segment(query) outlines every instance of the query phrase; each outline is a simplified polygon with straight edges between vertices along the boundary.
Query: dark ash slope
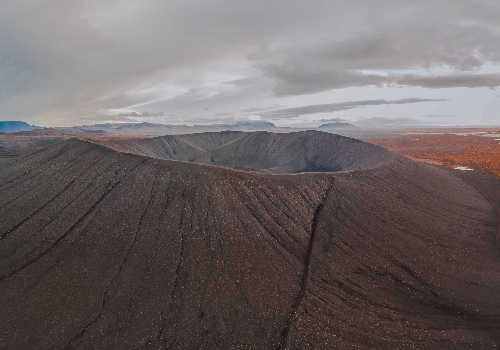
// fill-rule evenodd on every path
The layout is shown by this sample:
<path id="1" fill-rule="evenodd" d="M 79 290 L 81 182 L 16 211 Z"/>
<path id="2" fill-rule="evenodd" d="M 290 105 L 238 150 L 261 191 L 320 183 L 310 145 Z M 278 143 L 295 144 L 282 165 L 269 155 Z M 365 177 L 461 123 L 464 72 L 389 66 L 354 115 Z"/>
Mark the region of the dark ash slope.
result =
<path id="1" fill-rule="evenodd" d="M 3 315 L 0 322 L 0 345 L 46 348 L 139 348 L 148 344 L 154 347 L 172 346 L 176 348 L 233 347 L 255 344 L 262 348 L 276 347 L 289 315 L 288 306 L 292 303 L 299 286 L 309 238 L 310 218 L 328 183 L 328 179 L 303 177 L 300 186 L 287 177 L 267 179 L 214 167 L 176 162 L 172 163 L 112 151 L 86 142 L 72 140 L 23 159 L 1 171 L 0 258 L 0 303 Z"/>
<path id="2" fill-rule="evenodd" d="M 392 348 L 448 349 L 495 348 L 500 338 L 500 254 L 494 240 L 498 229 L 497 209 L 476 188 L 448 171 L 386 155 L 386 162 L 370 169 L 339 173 L 269 174 L 235 170 L 216 166 L 158 159 L 119 152 L 74 138 L 0 166 L 0 348 L 132 349 L 241 348 L 269 349 Z M 216 154 L 214 144 L 258 144 L 244 133 L 223 133 L 220 141 L 193 142 L 189 147 L 206 150 L 200 153 Z M 276 172 L 294 164 L 296 170 L 305 168 L 292 161 L 269 157 Z M 316 159 L 332 159 L 328 153 Z M 256 164 L 265 164 L 261 156 Z M 292 153 L 297 150 L 285 143 Z"/>

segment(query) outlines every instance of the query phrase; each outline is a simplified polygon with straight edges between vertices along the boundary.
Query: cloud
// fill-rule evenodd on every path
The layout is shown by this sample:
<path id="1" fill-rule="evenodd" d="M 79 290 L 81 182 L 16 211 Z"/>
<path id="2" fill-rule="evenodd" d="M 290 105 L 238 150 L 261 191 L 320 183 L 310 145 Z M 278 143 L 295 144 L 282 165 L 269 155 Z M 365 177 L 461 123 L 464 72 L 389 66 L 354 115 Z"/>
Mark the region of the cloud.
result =
<path id="1" fill-rule="evenodd" d="M 428 122 L 425 123 L 421 120 L 416 118 L 398 117 L 392 117 L 394 118 L 386 117 L 373 117 L 369 118 L 365 117 L 357 120 L 353 124 L 359 127 L 366 128 L 381 128 L 394 127 L 398 128 L 407 126 L 409 127 L 421 125 L 428 125 Z"/>
<path id="2" fill-rule="evenodd" d="M 417 86 L 426 88 L 479 87 L 494 88 L 500 86 L 499 74 L 485 74 L 481 70 L 487 63 L 500 63 L 500 42 L 496 39 L 500 28 L 500 6 L 492 1 L 479 1 L 476 7 L 465 1 L 451 1 L 439 0 L 430 4 L 389 1 L 355 1 L 343 5 L 338 14 L 331 14 L 331 21 L 337 23 L 330 26 L 323 26 L 314 34 L 299 36 L 292 43 L 270 50 L 269 59 L 263 59 L 259 66 L 267 76 L 275 82 L 274 91 L 277 96 L 303 95 L 341 88 L 367 86 L 383 87 L 392 86 Z"/>
<path id="3" fill-rule="evenodd" d="M 253 113 L 258 114 L 271 110 L 279 109 L 283 109 L 287 107 L 285 105 L 281 105 L 275 104 L 268 107 L 269 108 L 255 107 L 248 107 L 242 110 L 242 112 L 249 113 Z"/>
<path id="4" fill-rule="evenodd" d="M 237 92 L 242 104 L 249 105 L 245 100 L 249 90 L 263 102 L 253 105 L 268 105 L 278 102 L 276 97 L 306 95 L 340 88 L 372 86 L 386 89 L 395 86 L 415 86 L 434 89 L 457 87 L 499 87 L 498 65 L 500 61 L 500 7 L 497 0 L 437 0 L 429 2 L 390 0 L 364 0 L 342 1 L 312 0 L 307 2 L 223 0 L 214 2 L 199 0 L 186 1 L 136 0 L 18 0 L 0 2 L 0 116 L 8 118 L 14 117 L 41 124 L 73 123 L 87 115 L 102 116 L 102 110 L 131 108 L 139 105 L 164 101 L 165 105 L 186 95 L 193 96 L 193 110 L 199 110 L 208 105 L 215 111 L 224 103 L 220 96 L 232 96 Z M 497 71 L 489 72 L 484 69 L 488 65 L 496 67 Z"/>
<path id="5" fill-rule="evenodd" d="M 351 123 L 352 121 L 352 120 L 341 118 L 330 118 L 326 119 L 321 119 L 318 121 L 325 123 Z"/>
<path id="6" fill-rule="evenodd" d="M 88 125 L 108 123 L 137 123 L 138 121 L 132 117 L 117 115 L 94 115 L 92 116 L 85 116 L 81 118 L 79 123 L 74 125 Z"/>
<path id="7" fill-rule="evenodd" d="M 342 71 L 318 67 L 302 67 L 283 65 L 269 65 L 262 68 L 264 72 L 276 81 L 274 89 L 275 94 L 279 96 L 299 95 L 315 93 L 334 89 L 338 89 L 350 87 L 373 86 L 377 87 L 400 86 L 413 86 L 436 89 L 443 88 L 454 88 L 458 87 L 473 88 L 487 87 L 493 89 L 500 86 L 500 74 L 493 73 L 489 74 L 465 73 L 461 72 L 444 75 L 420 74 L 422 75 L 400 74 L 394 73 L 387 75 L 368 74 L 360 72 L 346 70 Z"/>
<path id="8" fill-rule="evenodd" d="M 270 110 L 260 114 L 265 117 L 276 118 L 293 117 L 311 114 L 326 113 L 330 113 L 368 106 L 390 105 L 394 105 L 415 103 L 448 101 L 445 99 L 432 99 L 410 98 L 389 101 L 381 99 L 377 100 L 372 100 L 356 101 L 326 104 L 310 105 L 290 108 Z"/>
<path id="9" fill-rule="evenodd" d="M 129 117 L 139 118 L 144 117 L 149 117 L 164 116 L 164 113 L 162 112 L 148 112 L 138 113 L 134 111 L 135 112 L 125 113 L 121 113 L 117 114 L 118 116 Z"/>
<path id="10" fill-rule="evenodd" d="M 475 88 L 482 87 L 495 88 L 500 86 L 500 74 L 456 74 L 458 75 L 440 76 L 421 76 L 409 75 L 393 80 L 400 85 L 417 86 L 436 89 L 439 88 L 447 88 L 458 87 Z"/>
<path id="11" fill-rule="evenodd" d="M 308 94 L 335 89 L 350 87 L 371 86 L 381 87 L 388 82 L 387 78 L 383 76 L 371 74 L 364 74 L 357 72 L 336 70 L 319 66 L 303 67 L 295 65 L 279 65 L 274 64 L 261 67 L 265 74 L 276 82 L 274 93 L 279 96 L 296 95 Z"/>
<path id="12" fill-rule="evenodd" d="M 422 118 L 450 118 L 454 116 L 452 115 L 426 115 L 422 116 Z"/>

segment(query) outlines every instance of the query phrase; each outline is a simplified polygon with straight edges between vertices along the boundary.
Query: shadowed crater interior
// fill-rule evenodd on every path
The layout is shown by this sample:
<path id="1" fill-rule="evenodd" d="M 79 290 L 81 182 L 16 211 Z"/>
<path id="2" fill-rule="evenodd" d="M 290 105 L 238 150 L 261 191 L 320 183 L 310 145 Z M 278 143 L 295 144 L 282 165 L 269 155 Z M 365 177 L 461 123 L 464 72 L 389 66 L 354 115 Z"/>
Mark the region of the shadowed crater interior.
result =
<path id="1" fill-rule="evenodd" d="M 382 148 L 354 139 L 324 132 L 312 131 L 292 133 L 284 133 L 256 132 L 252 133 L 228 131 L 217 133 L 205 133 L 186 135 L 172 135 L 147 139 L 120 141 L 110 141 L 102 144 L 119 151 L 133 153 L 150 157 L 244 168 L 249 169 L 259 169 L 274 172 L 284 173 L 313 172 L 330 172 L 359 169 L 377 166 L 395 155 Z"/>

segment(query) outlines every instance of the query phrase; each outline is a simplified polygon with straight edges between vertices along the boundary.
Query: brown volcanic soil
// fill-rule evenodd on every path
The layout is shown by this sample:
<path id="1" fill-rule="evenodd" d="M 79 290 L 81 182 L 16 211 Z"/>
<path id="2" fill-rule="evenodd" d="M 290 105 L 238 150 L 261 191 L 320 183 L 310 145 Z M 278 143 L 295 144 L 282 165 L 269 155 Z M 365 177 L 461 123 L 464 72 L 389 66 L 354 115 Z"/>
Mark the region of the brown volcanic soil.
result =
<path id="1" fill-rule="evenodd" d="M 270 174 L 231 169 L 225 167 L 159 159 L 112 150 L 97 144 L 75 139 L 64 141 L 0 166 L 0 348 L 164 349 L 209 348 L 301 349 L 366 348 L 465 349 L 498 347 L 500 336 L 500 254 L 495 241 L 499 222 L 497 200 L 485 197 L 488 179 L 480 187 L 448 170 L 402 158 L 370 145 L 334 138 L 329 141 L 338 148 L 308 149 L 298 154 L 299 145 L 313 148 L 320 133 L 296 133 L 296 140 L 281 141 L 286 150 L 274 149 L 256 133 L 263 150 L 254 156 L 242 146 L 215 152 L 214 143 L 192 144 L 204 154 L 221 155 L 215 160 L 228 166 L 243 166 L 243 159 L 253 160 L 245 165 L 278 172 L 293 168 L 294 173 Z M 238 134 L 220 134 L 224 145 L 248 142 L 248 148 L 260 144 Z M 302 173 L 340 167 L 344 172 Z M 364 154 L 356 154 L 351 147 L 362 147 Z M 298 161 L 287 155 L 286 149 L 298 155 Z M 331 152 L 345 159 L 337 162 Z M 345 151 L 357 160 L 344 158 Z M 230 155 L 238 155 L 230 165 Z"/>

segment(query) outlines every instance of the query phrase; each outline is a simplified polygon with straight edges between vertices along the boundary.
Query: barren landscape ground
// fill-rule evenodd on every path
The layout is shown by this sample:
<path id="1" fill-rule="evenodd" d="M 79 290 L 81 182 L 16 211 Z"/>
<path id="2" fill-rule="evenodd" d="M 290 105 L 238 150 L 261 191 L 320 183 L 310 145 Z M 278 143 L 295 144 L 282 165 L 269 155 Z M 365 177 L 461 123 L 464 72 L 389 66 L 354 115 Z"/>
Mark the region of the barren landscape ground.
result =
<path id="1" fill-rule="evenodd" d="M 292 349 L 371 348 L 446 349 L 497 348 L 500 340 L 500 256 L 498 247 L 500 190 L 497 179 L 485 172 L 461 172 L 414 161 L 361 141 L 321 132 L 313 131 L 288 134 L 225 132 L 138 139 L 64 139 L 72 135 L 55 136 L 51 145 L 3 162 L 0 167 L 0 348 L 131 349 L 241 348 Z"/>
<path id="2" fill-rule="evenodd" d="M 142 1 L 138 0 L 0 0 L 0 350 L 185 350 L 266 349 L 275 350 L 437 350 L 500 349 L 500 0 L 378 1 L 369 0 L 259 1 L 237 0 Z"/>
<path id="3" fill-rule="evenodd" d="M 390 133 L 376 137 L 368 137 L 364 139 L 367 142 L 373 143 L 403 155 L 418 159 L 424 161 L 430 161 L 450 168 L 454 168 L 458 166 L 466 166 L 471 168 L 486 170 L 500 177 L 500 128 L 489 129 L 485 128 L 475 129 L 436 129 L 416 130 Z"/>

